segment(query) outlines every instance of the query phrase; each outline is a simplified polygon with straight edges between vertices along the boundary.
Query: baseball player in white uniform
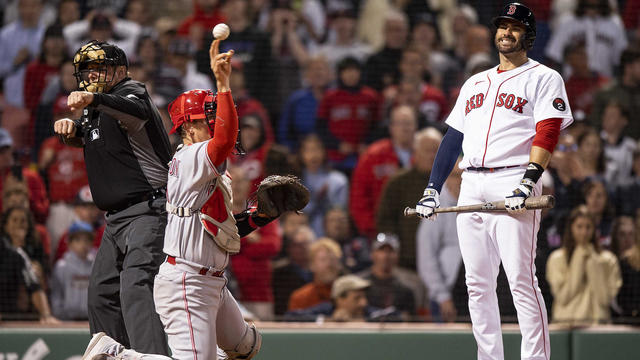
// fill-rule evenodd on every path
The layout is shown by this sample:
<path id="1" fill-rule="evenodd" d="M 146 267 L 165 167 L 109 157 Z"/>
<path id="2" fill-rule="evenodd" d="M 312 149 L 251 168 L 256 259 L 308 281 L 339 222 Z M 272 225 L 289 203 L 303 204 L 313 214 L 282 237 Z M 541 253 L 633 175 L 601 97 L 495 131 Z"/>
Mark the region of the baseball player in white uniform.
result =
<path id="1" fill-rule="evenodd" d="M 232 212 L 231 178 L 227 170 L 227 159 L 236 144 L 238 133 L 238 119 L 229 86 L 230 64 L 233 50 L 218 55 L 219 40 L 215 40 L 210 47 L 211 67 L 217 81 L 218 95 L 209 90 L 193 90 L 183 93 L 169 105 L 169 112 L 174 125 L 170 133 L 179 132 L 183 141 L 169 165 L 169 177 L 167 185 L 167 199 L 168 223 L 165 234 L 164 252 L 168 255 L 155 279 L 154 290 L 155 305 L 166 332 L 173 359 L 213 360 L 217 358 L 250 359 L 260 350 L 261 336 L 255 327 L 245 322 L 235 300 L 226 286 L 227 281 L 223 274 L 229 262 L 229 256 L 240 251 L 240 238 L 275 219 L 259 215 L 253 208 L 235 216 Z M 163 356 L 140 354 L 123 348 L 103 334 L 97 334 L 92 340 L 83 359 L 94 359 L 111 359 L 107 355 L 117 359 L 168 359 Z"/>
<path id="2" fill-rule="evenodd" d="M 503 12 L 492 21 L 496 27 L 495 44 L 499 52 L 500 65 L 472 76 L 465 82 L 455 105 L 446 122 L 449 126 L 438 151 L 428 185 L 416 207 L 417 213 L 422 217 L 434 219 L 434 209 L 439 207 L 439 193 L 461 150 L 464 154 L 459 166 L 463 169 L 462 180 L 458 205 L 468 205 L 504 199 L 507 212 L 484 212 L 460 213 L 457 217 L 457 227 L 462 256 L 466 271 L 466 280 L 473 331 L 478 347 L 477 359 L 504 359 L 500 317 L 496 292 L 497 277 L 501 260 L 506 273 L 517 312 L 522 337 L 521 358 L 531 360 L 550 360 L 550 352 L 547 313 L 535 273 L 536 242 L 540 219 L 540 211 L 525 211 L 525 201 L 529 196 L 541 194 L 540 177 L 547 166 L 561 130 L 571 123 L 572 119 L 563 80 L 557 72 L 527 57 L 527 51 L 533 44 L 536 33 L 534 14 L 526 7 L 518 2 L 505 5 Z"/>

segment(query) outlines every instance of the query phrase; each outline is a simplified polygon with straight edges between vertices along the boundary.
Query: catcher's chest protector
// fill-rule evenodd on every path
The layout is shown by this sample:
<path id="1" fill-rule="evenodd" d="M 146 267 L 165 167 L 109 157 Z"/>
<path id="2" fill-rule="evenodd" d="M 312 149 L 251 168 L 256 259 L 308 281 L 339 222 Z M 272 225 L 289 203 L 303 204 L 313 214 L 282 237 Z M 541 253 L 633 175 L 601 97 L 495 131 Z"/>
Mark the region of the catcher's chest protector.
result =
<path id="1" fill-rule="evenodd" d="M 205 230 L 211 235 L 218 246 L 232 254 L 238 253 L 240 249 L 240 238 L 234 217 L 232 213 L 232 202 L 231 179 L 227 171 L 223 176 L 219 176 L 212 187 L 211 195 L 202 207 L 199 213 L 200 220 Z"/>

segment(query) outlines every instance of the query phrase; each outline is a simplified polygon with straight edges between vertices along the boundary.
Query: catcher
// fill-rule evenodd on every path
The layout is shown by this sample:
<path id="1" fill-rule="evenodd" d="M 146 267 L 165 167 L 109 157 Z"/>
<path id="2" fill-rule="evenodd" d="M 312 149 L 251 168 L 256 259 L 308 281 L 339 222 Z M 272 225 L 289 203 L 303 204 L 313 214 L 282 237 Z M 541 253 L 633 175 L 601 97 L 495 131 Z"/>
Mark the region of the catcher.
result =
<path id="1" fill-rule="evenodd" d="M 231 178 L 227 170 L 227 158 L 238 143 L 238 119 L 229 86 L 230 63 L 234 50 L 219 54 L 219 40 L 214 40 L 210 48 L 211 68 L 216 78 L 218 92 L 216 96 L 211 90 L 191 90 L 180 95 L 168 107 L 173 126 L 169 133 L 179 132 L 183 141 L 169 164 L 166 207 L 169 214 L 163 249 L 167 256 L 155 279 L 154 290 L 155 306 L 163 324 L 174 359 L 216 359 L 218 346 L 229 359 L 252 359 L 261 347 L 261 336 L 254 326 L 245 322 L 234 298 L 226 287 L 225 269 L 229 262 L 229 256 L 239 252 L 241 238 L 274 220 L 286 211 L 300 211 L 309 201 L 309 191 L 293 176 L 271 176 L 263 180 L 256 194 L 257 204 L 236 215 L 232 214 Z M 168 359 L 160 356 L 139 354 L 124 348 L 104 334 L 95 334 L 82 359 Z"/>

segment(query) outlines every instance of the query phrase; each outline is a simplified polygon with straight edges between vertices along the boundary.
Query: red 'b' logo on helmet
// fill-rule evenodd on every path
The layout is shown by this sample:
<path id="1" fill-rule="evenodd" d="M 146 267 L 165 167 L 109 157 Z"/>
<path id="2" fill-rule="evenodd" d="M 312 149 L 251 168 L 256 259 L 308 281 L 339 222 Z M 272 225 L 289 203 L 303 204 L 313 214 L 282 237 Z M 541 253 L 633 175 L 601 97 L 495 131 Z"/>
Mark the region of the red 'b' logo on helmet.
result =
<path id="1" fill-rule="evenodd" d="M 509 5 L 509 8 L 507 12 L 507 15 L 513 15 L 516 11 L 516 6 L 512 4 L 513 5 Z"/>

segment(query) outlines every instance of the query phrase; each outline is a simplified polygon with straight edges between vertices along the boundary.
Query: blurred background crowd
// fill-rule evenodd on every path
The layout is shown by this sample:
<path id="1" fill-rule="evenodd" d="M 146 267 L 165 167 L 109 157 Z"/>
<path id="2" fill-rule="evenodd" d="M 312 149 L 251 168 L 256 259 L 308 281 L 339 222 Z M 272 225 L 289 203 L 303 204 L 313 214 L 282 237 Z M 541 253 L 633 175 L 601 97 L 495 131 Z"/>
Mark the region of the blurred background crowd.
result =
<path id="1" fill-rule="evenodd" d="M 104 226 L 104 215 L 92 202 L 81 149 L 66 147 L 53 135 L 52 122 L 63 117 L 78 117 L 66 105 L 67 94 L 76 89 L 72 56 L 82 43 L 94 39 L 115 43 L 127 53 L 131 78 L 143 82 L 170 128 L 166 105 L 185 90 L 215 87 L 207 58 L 213 25 L 224 21 L 232 31 L 220 50 L 235 49 L 231 86 L 239 114 L 242 143 L 248 155 L 231 157 L 235 212 L 242 212 L 260 180 L 272 173 L 296 173 L 311 190 L 311 200 L 303 214 L 290 213 L 242 239 L 242 249 L 228 268 L 229 285 L 249 317 L 262 320 L 315 321 L 469 321 L 464 276 L 453 215 L 440 215 L 435 223 L 402 216 L 404 206 L 414 206 L 424 190 L 449 112 L 466 77 L 498 65 L 490 21 L 505 3 L 499 0 L 0 0 L 0 80 L 3 88 L 0 97 L 0 308 L 1 320 L 86 320 L 88 278 Z M 556 207 L 543 213 L 536 260 L 538 278 L 552 322 L 573 324 L 620 323 L 640 324 L 640 49 L 640 0 L 525 0 L 537 19 L 537 39 L 528 56 L 558 70 L 564 78 L 575 123 L 563 133 L 543 178 L 544 193 L 556 195 Z M 515 321 L 515 311 L 503 271 L 497 289 L 504 321 Z M 455 169 L 441 192 L 442 207 L 456 204 L 461 172 Z"/>

